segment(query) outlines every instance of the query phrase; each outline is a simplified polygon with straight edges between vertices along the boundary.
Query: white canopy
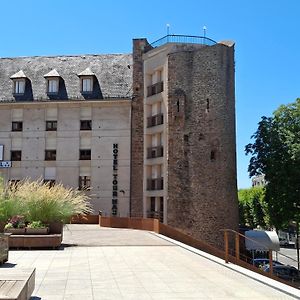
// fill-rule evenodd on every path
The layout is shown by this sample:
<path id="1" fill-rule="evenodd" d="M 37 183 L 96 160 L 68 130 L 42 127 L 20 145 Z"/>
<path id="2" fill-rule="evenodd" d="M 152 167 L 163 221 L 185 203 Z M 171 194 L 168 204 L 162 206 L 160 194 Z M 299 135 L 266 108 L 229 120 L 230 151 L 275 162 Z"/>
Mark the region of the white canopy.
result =
<path id="1" fill-rule="evenodd" d="M 280 249 L 279 239 L 277 233 L 274 231 L 251 230 L 250 230 L 245 232 L 245 236 L 247 237 L 245 240 L 246 249 L 248 250 L 263 251 L 268 251 L 269 249 L 275 251 L 279 251 Z"/>

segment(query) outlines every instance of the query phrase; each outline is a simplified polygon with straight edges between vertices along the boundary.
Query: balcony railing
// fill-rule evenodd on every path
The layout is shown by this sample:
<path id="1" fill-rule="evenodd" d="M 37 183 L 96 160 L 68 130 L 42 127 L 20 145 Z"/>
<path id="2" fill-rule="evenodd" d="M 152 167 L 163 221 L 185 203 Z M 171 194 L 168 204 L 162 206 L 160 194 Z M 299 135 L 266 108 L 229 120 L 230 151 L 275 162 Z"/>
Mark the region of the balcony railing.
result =
<path id="1" fill-rule="evenodd" d="M 158 178 L 152 179 L 153 178 L 147 179 L 147 188 L 148 192 L 150 190 L 163 190 L 163 177 Z"/>
<path id="2" fill-rule="evenodd" d="M 147 118 L 147 126 L 148 128 L 151 127 L 163 124 L 164 122 L 163 114 L 161 113 L 156 115 L 155 115 Z"/>
<path id="3" fill-rule="evenodd" d="M 147 95 L 148 97 L 159 93 L 163 92 L 163 81 L 156 83 L 147 87 Z"/>
<path id="4" fill-rule="evenodd" d="M 152 218 L 157 219 L 161 222 L 163 222 L 163 211 L 147 211 L 147 218 Z"/>
<path id="5" fill-rule="evenodd" d="M 153 158 L 162 157 L 163 155 L 163 146 L 157 146 L 155 147 L 151 147 L 147 148 L 147 158 L 149 159 Z"/>
<path id="6" fill-rule="evenodd" d="M 150 44 L 145 49 L 146 52 L 152 49 L 163 45 L 169 43 L 173 43 L 192 44 L 197 44 L 209 46 L 215 45 L 217 42 L 211 39 L 204 36 L 200 36 L 182 35 L 177 35 L 173 34 L 175 35 L 167 35 Z"/>

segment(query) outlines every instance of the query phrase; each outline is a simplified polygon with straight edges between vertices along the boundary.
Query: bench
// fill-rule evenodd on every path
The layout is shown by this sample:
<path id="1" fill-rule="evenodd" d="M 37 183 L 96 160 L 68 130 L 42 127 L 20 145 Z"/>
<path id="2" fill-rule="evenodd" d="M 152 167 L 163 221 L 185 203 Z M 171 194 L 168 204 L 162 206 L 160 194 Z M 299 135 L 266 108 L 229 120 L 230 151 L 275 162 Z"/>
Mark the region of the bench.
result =
<path id="1" fill-rule="evenodd" d="M 35 286 L 35 269 L 28 269 L 6 268 L 0 268 L 0 300 L 29 300 L 34 290 Z"/>
<path id="2" fill-rule="evenodd" d="M 62 235 L 60 234 L 49 234 L 45 235 L 10 235 L 8 240 L 9 244 L 9 248 L 30 248 L 28 249 L 35 248 L 51 248 L 55 249 L 60 247 L 62 240 Z"/>

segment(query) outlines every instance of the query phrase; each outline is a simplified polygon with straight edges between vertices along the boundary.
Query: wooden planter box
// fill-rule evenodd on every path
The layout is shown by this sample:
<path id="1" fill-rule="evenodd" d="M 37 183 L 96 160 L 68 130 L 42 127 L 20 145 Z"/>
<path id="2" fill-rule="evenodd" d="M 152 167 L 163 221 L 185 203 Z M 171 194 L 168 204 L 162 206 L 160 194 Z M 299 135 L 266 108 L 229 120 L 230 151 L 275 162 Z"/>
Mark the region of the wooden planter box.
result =
<path id="1" fill-rule="evenodd" d="M 4 234 L 0 234 L 0 265 L 8 260 L 8 241 L 9 235 Z"/>
<path id="2" fill-rule="evenodd" d="M 16 235 L 25 234 L 25 228 L 5 228 L 4 231 L 6 233 L 11 233 L 12 235 Z"/>
<path id="3" fill-rule="evenodd" d="M 62 239 L 62 235 L 60 234 L 32 235 L 26 234 L 28 235 L 10 235 L 9 238 L 9 247 L 12 248 L 27 248 L 31 249 L 36 248 L 52 248 L 54 249 L 60 247 Z"/>
<path id="4" fill-rule="evenodd" d="M 42 228 L 30 228 L 26 227 L 26 234 L 31 235 L 45 235 L 49 233 L 49 229 L 48 227 Z"/>

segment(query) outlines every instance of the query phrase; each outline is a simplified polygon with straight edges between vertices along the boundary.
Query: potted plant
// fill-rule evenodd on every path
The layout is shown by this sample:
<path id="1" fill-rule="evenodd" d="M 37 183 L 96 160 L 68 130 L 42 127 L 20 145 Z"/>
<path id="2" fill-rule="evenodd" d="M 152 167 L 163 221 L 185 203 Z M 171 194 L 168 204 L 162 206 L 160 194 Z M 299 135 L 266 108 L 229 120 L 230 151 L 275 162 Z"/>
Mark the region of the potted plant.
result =
<path id="1" fill-rule="evenodd" d="M 33 221 L 27 225 L 26 230 L 26 234 L 48 234 L 49 232 L 49 228 L 40 221 Z"/>
<path id="2" fill-rule="evenodd" d="M 18 234 L 25 234 L 25 221 L 23 216 L 17 215 L 15 216 L 13 216 L 6 225 L 5 224 L 4 231 L 5 233 Z"/>

